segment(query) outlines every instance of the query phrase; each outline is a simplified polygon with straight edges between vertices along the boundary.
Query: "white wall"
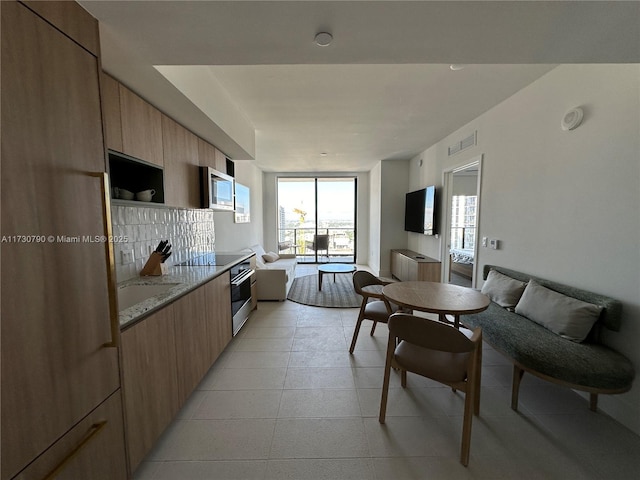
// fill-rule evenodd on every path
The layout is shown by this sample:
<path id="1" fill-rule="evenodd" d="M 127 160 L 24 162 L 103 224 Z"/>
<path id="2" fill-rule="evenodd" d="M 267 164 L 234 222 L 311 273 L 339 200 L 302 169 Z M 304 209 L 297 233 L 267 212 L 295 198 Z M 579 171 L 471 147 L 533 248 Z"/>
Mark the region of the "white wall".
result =
<path id="1" fill-rule="evenodd" d="M 368 265 L 375 274 L 380 275 L 380 248 L 382 227 L 381 212 L 381 195 L 382 179 L 381 175 L 382 167 L 380 161 L 371 169 L 370 174 L 369 207 L 369 221 L 370 225 L 369 238 L 369 246 Z"/>
<path id="2" fill-rule="evenodd" d="M 387 160 L 381 162 L 380 213 L 381 223 L 379 247 L 379 275 L 391 278 L 390 259 L 390 253 L 391 249 L 407 248 L 407 234 L 404 230 L 404 221 L 405 199 L 409 183 L 409 161 Z"/>
<path id="3" fill-rule="evenodd" d="M 429 183 L 442 184 L 442 170 L 461 164 L 482 153 L 483 159 L 479 235 L 499 239 L 503 246 L 496 251 L 480 247 L 478 256 L 479 272 L 484 264 L 497 264 L 614 297 L 623 302 L 623 324 L 621 332 L 606 334 L 605 342 L 629 357 L 640 372 L 640 194 L 640 65 L 562 65 L 421 154 L 425 164 L 421 169 L 412 161 L 410 174 L 412 190 Z M 603 410 L 640 434 L 640 382 L 636 381 L 634 388 L 627 394 L 600 396 L 599 405 Z M 560 120 L 568 109 L 581 105 L 586 113 L 583 124 L 575 130 L 567 132 L 560 129 Z M 446 147 L 474 131 L 478 130 L 478 145 L 449 158 Z M 409 247 L 433 257 L 439 248 L 437 239 L 409 238 Z"/>
<path id="4" fill-rule="evenodd" d="M 355 177 L 357 181 L 357 201 L 356 205 L 357 213 L 356 223 L 357 237 L 356 247 L 357 251 L 356 263 L 367 263 L 369 247 L 369 172 L 357 172 L 287 173 L 281 173 L 265 172 L 263 178 L 263 189 L 264 241 L 264 247 L 266 251 L 278 252 L 277 215 L 277 177 L 284 177 Z M 218 235 L 218 226 L 216 222 L 216 235 Z"/>
<path id="5" fill-rule="evenodd" d="M 215 230 L 215 250 L 220 251 L 236 251 L 255 244 L 261 244 L 263 240 L 263 190 L 262 171 L 255 166 L 252 161 L 235 161 L 234 175 L 237 182 L 248 187 L 250 191 L 250 222 L 235 224 L 234 219 L 234 214 L 230 212 L 214 212 Z"/>

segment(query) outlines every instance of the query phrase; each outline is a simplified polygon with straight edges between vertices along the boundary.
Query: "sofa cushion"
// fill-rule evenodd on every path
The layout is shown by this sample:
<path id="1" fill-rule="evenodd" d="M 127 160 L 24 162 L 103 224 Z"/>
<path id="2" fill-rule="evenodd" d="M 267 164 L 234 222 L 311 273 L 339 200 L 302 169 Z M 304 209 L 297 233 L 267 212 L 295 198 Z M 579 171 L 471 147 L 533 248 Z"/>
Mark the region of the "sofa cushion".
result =
<path id="1" fill-rule="evenodd" d="M 481 292 L 489 297 L 492 301 L 505 308 L 512 308 L 516 306 L 522 295 L 527 284 L 524 282 L 514 279 L 495 270 L 491 270 L 488 275 L 486 280 L 482 287 Z"/>
<path id="2" fill-rule="evenodd" d="M 267 253 L 262 255 L 262 257 L 266 263 L 270 263 L 275 262 L 280 258 L 279 255 L 274 252 L 269 252 Z"/>
<path id="3" fill-rule="evenodd" d="M 536 281 L 530 280 L 520 300 L 515 308 L 515 312 L 541 325 L 564 338 L 577 342 L 582 342 L 587 336 L 600 315 L 602 307 L 579 300 L 559 293 L 539 285 Z"/>

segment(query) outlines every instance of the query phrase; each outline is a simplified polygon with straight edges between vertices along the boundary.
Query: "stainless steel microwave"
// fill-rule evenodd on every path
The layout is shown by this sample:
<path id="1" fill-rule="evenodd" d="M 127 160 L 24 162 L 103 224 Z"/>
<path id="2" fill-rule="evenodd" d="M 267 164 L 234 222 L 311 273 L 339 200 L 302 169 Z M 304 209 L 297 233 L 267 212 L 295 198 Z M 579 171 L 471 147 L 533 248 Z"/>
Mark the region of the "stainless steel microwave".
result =
<path id="1" fill-rule="evenodd" d="M 210 167 L 200 167 L 201 187 L 201 207 L 224 211 L 234 211 L 235 205 L 235 197 L 234 178 Z"/>

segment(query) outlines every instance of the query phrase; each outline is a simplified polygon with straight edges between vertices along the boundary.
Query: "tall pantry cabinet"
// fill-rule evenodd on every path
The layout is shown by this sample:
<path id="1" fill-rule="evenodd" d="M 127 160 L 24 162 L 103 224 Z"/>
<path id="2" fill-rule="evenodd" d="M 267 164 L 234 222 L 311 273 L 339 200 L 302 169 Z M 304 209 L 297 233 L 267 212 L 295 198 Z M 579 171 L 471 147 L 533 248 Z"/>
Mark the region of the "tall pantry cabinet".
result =
<path id="1" fill-rule="evenodd" d="M 97 22 L 74 2 L 28 2 L 2 1 L 0 5 L 1 23 L 1 206 L 1 287 L 2 301 L 1 345 L 1 480 L 16 478 L 121 479 L 127 477 L 124 447 L 118 359 L 118 334 L 113 303 L 113 283 L 106 280 L 113 271 L 112 256 L 100 237 L 108 232 L 104 186 L 105 158 L 100 103 Z M 82 42 L 87 33 L 91 44 Z"/>

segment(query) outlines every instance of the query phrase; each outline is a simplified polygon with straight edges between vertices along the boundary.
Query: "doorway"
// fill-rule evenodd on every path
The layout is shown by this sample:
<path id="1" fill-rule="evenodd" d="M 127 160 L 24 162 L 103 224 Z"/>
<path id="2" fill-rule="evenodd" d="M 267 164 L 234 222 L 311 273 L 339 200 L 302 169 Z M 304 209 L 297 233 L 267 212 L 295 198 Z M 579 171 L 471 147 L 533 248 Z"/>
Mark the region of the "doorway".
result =
<path id="1" fill-rule="evenodd" d="M 446 217 L 444 250 L 442 257 L 444 261 L 444 282 L 469 287 L 476 287 L 476 271 L 478 247 L 478 237 L 482 156 L 478 156 L 467 163 L 444 172 L 444 178 L 446 205 Z"/>
<path id="2" fill-rule="evenodd" d="M 280 253 L 294 253 L 299 263 L 355 263 L 356 253 L 356 177 L 281 177 L 277 179 L 278 211 L 278 240 Z"/>

